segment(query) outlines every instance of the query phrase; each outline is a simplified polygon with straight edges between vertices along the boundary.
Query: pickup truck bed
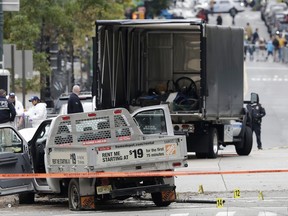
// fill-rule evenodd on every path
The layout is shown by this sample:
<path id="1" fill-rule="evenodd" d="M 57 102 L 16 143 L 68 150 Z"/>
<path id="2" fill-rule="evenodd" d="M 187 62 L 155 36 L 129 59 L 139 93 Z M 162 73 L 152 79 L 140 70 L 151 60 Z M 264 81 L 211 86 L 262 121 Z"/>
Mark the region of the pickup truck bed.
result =
<path id="1" fill-rule="evenodd" d="M 184 160 L 187 160 L 185 136 L 168 136 L 158 135 L 144 136 L 126 109 L 112 109 L 78 115 L 60 116 L 55 119 L 51 128 L 49 141 L 46 144 L 46 155 L 49 166 L 48 172 L 64 172 L 119 171 L 152 171 L 174 169 L 174 164 L 179 164 L 179 166 L 185 166 Z"/>

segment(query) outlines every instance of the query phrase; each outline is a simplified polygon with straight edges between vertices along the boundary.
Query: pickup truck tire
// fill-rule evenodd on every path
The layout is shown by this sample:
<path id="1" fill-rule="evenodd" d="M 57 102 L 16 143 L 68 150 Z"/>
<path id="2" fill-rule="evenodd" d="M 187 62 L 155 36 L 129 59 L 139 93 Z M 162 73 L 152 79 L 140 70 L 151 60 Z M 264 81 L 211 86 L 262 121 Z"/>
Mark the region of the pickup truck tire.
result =
<path id="1" fill-rule="evenodd" d="M 19 197 L 19 204 L 33 204 L 35 201 L 35 197 L 33 192 L 29 192 L 27 193 L 23 193 L 19 194 L 18 199 Z"/>
<path id="2" fill-rule="evenodd" d="M 245 156 L 249 155 L 252 149 L 253 143 L 253 136 L 251 127 L 246 126 L 245 129 L 243 140 L 242 139 L 243 145 L 242 144 L 240 149 L 237 145 L 235 147 L 237 154 L 241 156 Z"/>
<path id="3" fill-rule="evenodd" d="M 70 183 L 69 181 L 68 193 L 69 205 L 69 209 L 75 211 L 79 211 L 81 209 L 80 200 L 80 196 L 79 181 L 76 179 L 71 179 Z"/>
<path id="4" fill-rule="evenodd" d="M 218 154 L 219 147 L 218 136 L 217 129 L 215 128 L 210 128 L 209 131 L 209 137 L 208 150 L 209 148 L 208 153 L 208 158 L 217 158 Z"/>
<path id="5" fill-rule="evenodd" d="M 154 203 L 157 207 L 166 207 L 170 205 L 171 203 L 171 201 L 164 201 L 162 200 L 162 196 L 161 192 L 157 192 L 155 193 L 151 193 L 152 199 Z"/>

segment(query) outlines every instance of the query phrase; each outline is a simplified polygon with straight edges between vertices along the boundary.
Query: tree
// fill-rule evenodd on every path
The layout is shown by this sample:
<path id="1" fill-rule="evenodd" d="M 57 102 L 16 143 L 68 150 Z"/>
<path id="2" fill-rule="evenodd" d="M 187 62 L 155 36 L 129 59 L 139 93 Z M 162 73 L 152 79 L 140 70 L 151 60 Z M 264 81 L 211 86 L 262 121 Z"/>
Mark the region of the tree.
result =
<path id="1" fill-rule="evenodd" d="M 46 77 L 50 76 L 51 70 L 49 66 L 48 51 L 53 43 L 57 43 L 60 49 L 71 56 L 73 62 L 73 57 L 81 47 L 85 46 L 85 37 L 87 34 L 90 38 L 94 33 L 94 24 L 97 19 L 120 19 L 124 18 L 124 11 L 125 7 L 132 4 L 132 0 L 32 0 L 21 0 L 20 9 L 18 13 L 5 12 L 4 17 L 4 39 L 6 42 L 16 44 L 18 49 L 33 49 L 34 70 L 40 71 L 40 80 L 41 96 L 42 98 L 47 86 Z"/>

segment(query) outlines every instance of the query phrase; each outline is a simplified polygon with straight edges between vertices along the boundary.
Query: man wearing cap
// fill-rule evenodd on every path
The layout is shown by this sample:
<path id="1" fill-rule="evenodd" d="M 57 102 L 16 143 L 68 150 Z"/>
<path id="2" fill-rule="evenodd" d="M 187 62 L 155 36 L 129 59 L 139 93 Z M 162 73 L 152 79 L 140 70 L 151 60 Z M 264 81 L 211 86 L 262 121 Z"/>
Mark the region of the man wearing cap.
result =
<path id="1" fill-rule="evenodd" d="M 42 103 L 38 97 L 36 96 L 34 96 L 30 98 L 29 102 L 33 102 L 32 103 L 33 106 L 24 114 L 27 115 L 29 117 L 29 121 L 32 123 L 32 127 L 38 127 L 41 123 L 41 122 L 47 118 L 47 114 L 46 105 L 47 107 L 46 103 Z"/>
<path id="2" fill-rule="evenodd" d="M 15 118 L 16 114 L 16 112 L 13 104 L 8 101 L 6 97 L 6 91 L 4 89 L 0 89 L 0 124 L 8 124 L 13 125 L 13 122 Z"/>
<path id="3" fill-rule="evenodd" d="M 12 93 L 9 93 L 8 98 L 7 98 L 9 102 L 10 102 L 14 105 L 16 112 L 16 120 L 15 118 L 17 129 L 21 129 L 21 128 L 23 125 L 24 121 L 23 116 L 24 112 L 24 108 L 22 104 L 18 99 L 17 101 L 17 97 L 14 92 L 10 92 Z"/>

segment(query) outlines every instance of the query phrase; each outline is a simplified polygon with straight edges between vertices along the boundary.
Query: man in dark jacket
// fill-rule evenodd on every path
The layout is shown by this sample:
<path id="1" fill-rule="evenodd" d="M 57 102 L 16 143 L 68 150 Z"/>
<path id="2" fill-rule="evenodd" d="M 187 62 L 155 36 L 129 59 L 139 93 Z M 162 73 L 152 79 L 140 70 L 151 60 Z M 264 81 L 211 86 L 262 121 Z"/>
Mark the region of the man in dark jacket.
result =
<path id="1" fill-rule="evenodd" d="M 217 19 L 216 18 L 217 25 L 222 25 L 222 21 L 223 22 L 221 14 L 218 14 Z"/>
<path id="2" fill-rule="evenodd" d="M 83 107 L 78 95 L 80 94 L 80 86 L 76 85 L 74 85 L 72 90 L 72 94 L 70 96 L 68 100 L 67 112 L 68 114 L 75 113 L 83 112 Z"/>
<path id="3" fill-rule="evenodd" d="M 247 108 L 250 114 L 252 122 L 252 131 L 255 132 L 256 137 L 257 141 L 257 146 L 259 150 L 262 150 L 261 133 L 261 128 L 262 118 L 266 115 L 266 111 L 265 110 L 259 102 L 259 98 L 257 98 L 257 102 L 252 104 L 247 105 Z"/>
<path id="4" fill-rule="evenodd" d="M 8 124 L 12 125 L 12 124 L 14 120 L 16 115 L 16 111 L 14 105 L 10 102 L 7 100 L 6 95 L 6 91 L 4 89 L 0 89 L 0 124 Z"/>

